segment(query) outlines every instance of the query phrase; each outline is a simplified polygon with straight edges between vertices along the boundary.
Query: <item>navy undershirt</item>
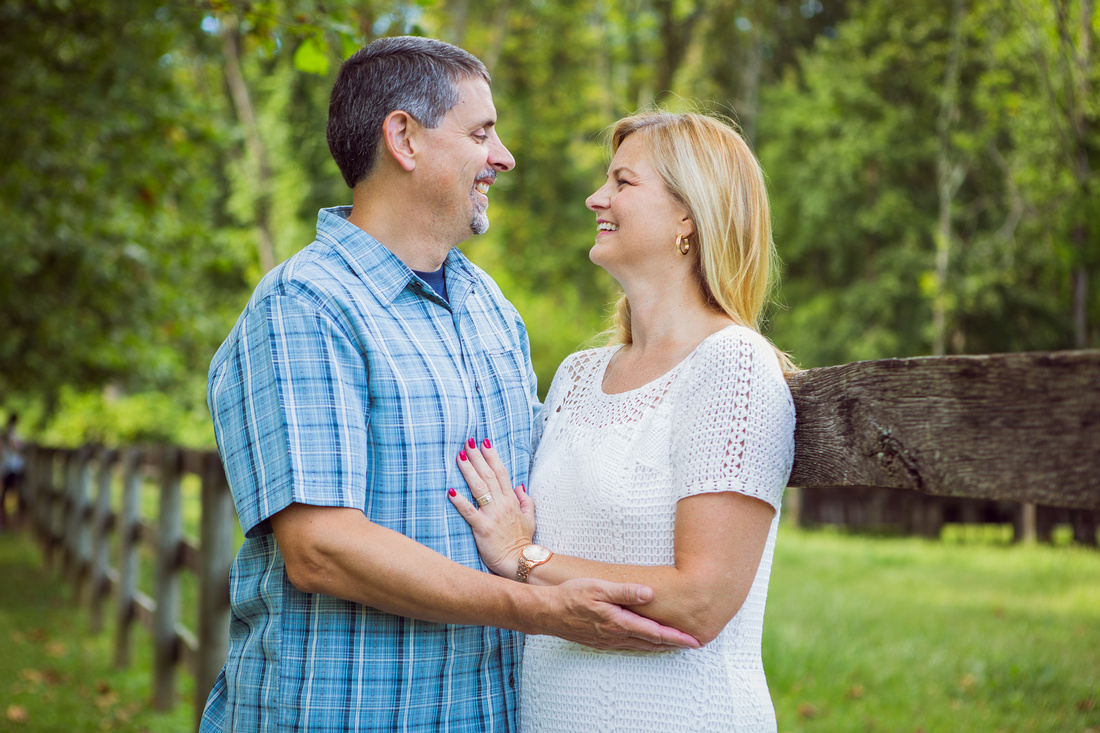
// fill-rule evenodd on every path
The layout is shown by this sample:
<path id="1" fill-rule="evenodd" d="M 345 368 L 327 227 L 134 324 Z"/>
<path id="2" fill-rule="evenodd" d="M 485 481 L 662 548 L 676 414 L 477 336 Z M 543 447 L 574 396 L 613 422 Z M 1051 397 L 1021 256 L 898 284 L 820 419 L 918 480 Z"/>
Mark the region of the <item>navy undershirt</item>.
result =
<path id="1" fill-rule="evenodd" d="M 412 271 L 431 287 L 440 298 L 449 303 L 444 271 L 446 267 L 442 267 L 438 270 L 433 272 Z"/>

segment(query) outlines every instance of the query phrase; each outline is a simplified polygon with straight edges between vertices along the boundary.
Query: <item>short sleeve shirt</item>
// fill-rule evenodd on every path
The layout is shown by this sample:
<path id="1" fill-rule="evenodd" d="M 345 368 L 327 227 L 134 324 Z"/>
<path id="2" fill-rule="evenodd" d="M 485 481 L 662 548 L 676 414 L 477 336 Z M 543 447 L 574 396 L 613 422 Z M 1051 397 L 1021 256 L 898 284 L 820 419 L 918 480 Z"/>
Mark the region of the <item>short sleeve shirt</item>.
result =
<path id="1" fill-rule="evenodd" d="M 491 439 L 517 484 L 527 480 L 537 396 L 523 321 L 492 280 L 454 248 L 445 261 L 450 303 L 443 300 L 384 246 L 347 220 L 349 207 L 321 210 L 315 242 L 265 276 L 210 366 L 208 397 L 218 445 L 246 541 L 232 565 L 230 648 L 227 663 L 208 700 L 201 730 L 265 731 L 346 730 L 457 731 L 507 731 L 515 728 L 517 662 L 522 640 L 516 632 L 488 627 L 440 624 L 408 619 L 324 595 L 301 593 L 290 583 L 268 520 L 291 503 L 361 509 L 372 522 L 393 529 L 464 565 L 485 571 L 469 528 L 447 499 L 447 488 L 465 486 L 454 457 L 466 438 Z"/>

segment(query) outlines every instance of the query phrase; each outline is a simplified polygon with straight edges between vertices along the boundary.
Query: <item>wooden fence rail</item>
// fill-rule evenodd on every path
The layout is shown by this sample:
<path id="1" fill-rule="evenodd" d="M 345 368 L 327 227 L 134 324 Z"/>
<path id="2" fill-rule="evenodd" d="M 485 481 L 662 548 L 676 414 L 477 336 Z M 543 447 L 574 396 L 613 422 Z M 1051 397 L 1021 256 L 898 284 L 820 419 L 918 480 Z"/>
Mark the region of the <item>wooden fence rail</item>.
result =
<path id="1" fill-rule="evenodd" d="M 875 360 L 807 370 L 789 380 L 797 409 L 796 452 L 790 485 L 857 507 L 864 515 L 892 509 L 905 522 L 935 537 L 947 505 L 967 516 L 987 511 L 1004 518 L 1006 505 L 1014 507 L 1024 536 L 1035 537 L 1036 518 L 1066 516 L 1073 522 L 1076 540 L 1096 545 L 1100 506 L 1100 350 Z"/>
<path id="2" fill-rule="evenodd" d="M 228 647 L 229 615 L 228 574 L 234 551 L 235 511 L 217 452 L 186 451 L 173 447 L 131 447 L 119 451 L 92 446 L 70 450 L 28 445 L 27 470 L 22 495 L 49 570 L 60 570 L 73 586 L 76 602 L 89 607 L 91 631 L 101 631 L 105 623 L 107 601 L 113 597 L 116 616 L 115 664 L 126 667 L 132 661 L 132 626 L 139 622 L 149 630 L 154 644 L 153 707 L 164 710 L 176 704 L 176 673 L 181 663 L 195 676 L 196 692 L 194 703 L 197 722 L 209 691 L 224 662 Z M 183 535 L 182 480 L 187 473 L 197 475 L 201 482 L 201 516 L 197 546 Z M 180 620 L 180 582 L 183 571 L 197 576 L 198 597 L 197 629 L 187 628 Z M 138 590 L 141 547 L 155 550 L 153 597 Z M 144 482 L 155 481 L 160 504 L 154 524 L 147 522 L 139 513 Z M 111 542 L 117 543 L 116 564 L 112 564 Z"/>
<path id="3" fill-rule="evenodd" d="M 1100 511 L 1100 350 L 1056 353 L 885 360 L 806 370 L 790 380 L 797 412 L 796 455 L 790 486 L 856 492 L 887 487 L 964 500 L 984 499 Z M 103 628 L 106 600 L 113 596 L 117 615 L 116 664 L 127 665 L 131 658 L 131 628 L 138 621 L 150 629 L 154 640 L 154 706 L 163 709 L 174 704 L 176 670 L 182 662 L 196 678 L 196 721 L 226 656 L 229 624 L 228 574 L 233 555 L 236 517 L 218 454 L 170 447 L 62 450 L 31 445 L 23 494 L 50 569 L 61 569 L 76 589 L 76 598 L 90 607 L 93 629 Z M 201 479 L 201 520 L 197 547 L 183 536 L 181 482 L 188 473 Z M 180 624 L 180 573 L 186 570 L 197 574 L 199 590 L 198 629 L 193 631 Z M 140 546 L 155 547 L 155 600 L 137 590 Z M 141 489 L 147 479 L 159 484 L 159 509 L 156 527 L 144 521 L 139 512 Z M 118 539 L 117 566 L 111 566 L 111 538 Z"/>

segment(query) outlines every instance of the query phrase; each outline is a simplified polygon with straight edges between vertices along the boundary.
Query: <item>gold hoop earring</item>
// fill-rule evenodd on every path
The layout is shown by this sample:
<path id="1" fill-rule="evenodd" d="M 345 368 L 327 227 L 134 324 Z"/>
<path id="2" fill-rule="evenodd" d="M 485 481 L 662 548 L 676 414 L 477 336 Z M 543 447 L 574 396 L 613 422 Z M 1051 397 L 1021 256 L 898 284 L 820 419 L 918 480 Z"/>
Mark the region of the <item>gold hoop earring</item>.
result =
<path id="1" fill-rule="evenodd" d="M 680 254 L 686 256 L 690 250 L 690 242 L 689 238 L 683 235 L 678 235 L 676 239 L 676 247 Z"/>

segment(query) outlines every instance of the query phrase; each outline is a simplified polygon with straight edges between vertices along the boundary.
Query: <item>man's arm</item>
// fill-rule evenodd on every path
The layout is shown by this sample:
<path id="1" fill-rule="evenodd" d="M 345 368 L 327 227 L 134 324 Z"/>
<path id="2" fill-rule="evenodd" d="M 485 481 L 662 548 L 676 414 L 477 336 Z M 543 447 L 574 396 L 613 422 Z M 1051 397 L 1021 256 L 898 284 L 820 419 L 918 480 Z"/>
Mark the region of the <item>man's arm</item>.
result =
<path id="1" fill-rule="evenodd" d="M 442 623 L 488 625 L 529 633 L 553 635 L 596 648 L 656 651 L 699 646 L 695 638 L 624 609 L 623 605 L 644 605 L 653 599 L 652 589 L 634 584 L 619 584 L 593 579 L 580 579 L 549 587 L 529 586 L 460 565 L 405 536 L 369 521 L 361 511 L 348 508 L 320 507 L 294 503 L 270 518 L 291 582 L 302 592 L 321 593 L 366 605 L 396 615 Z"/>

